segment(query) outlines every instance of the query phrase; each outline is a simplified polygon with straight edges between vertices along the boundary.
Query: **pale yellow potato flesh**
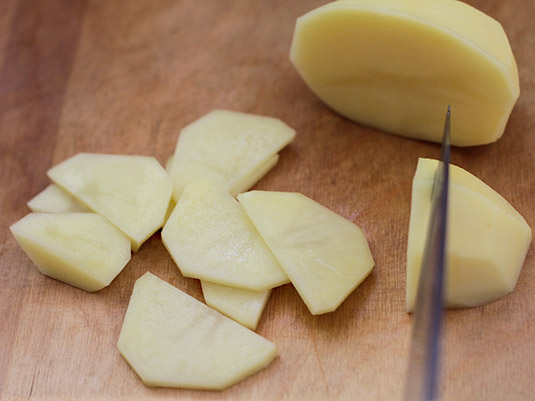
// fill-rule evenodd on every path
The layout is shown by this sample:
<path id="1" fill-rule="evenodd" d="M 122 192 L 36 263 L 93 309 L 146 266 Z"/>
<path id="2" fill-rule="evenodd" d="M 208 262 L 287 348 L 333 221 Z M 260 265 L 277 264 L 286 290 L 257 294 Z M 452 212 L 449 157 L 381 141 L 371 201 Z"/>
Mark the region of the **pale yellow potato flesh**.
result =
<path id="1" fill-rule="evenodd" d="M 105 217 L 115 225 L 132 240 L 132 250 L 137 251 L 143 242 L 162 226 L 168 209 L 172 190 L 172 182 L 168 175 L 154 157 L 139 156 L 94 154 L 80 153 L 55 166 L 49 170 L 48 174 L 52 181 L 67 191 L 89 208 Z"/>
<path id="2" fill-rule="evenodd" d="M 163 224 L 165 225 L 176 205 L 176 202 L 171 198 L 169 202 L 168 207 L 166 211 Z"/>
<path id="3" fill-rule="evenodd" d="M 167 160 L 166 164 L 165 165 L 165 169 L 166 171 L 170 176 L 171 172 L 172 166 L 174 159 L 174 155 L 171 155 Z"/>
<path id="4" fill-rule="evenodd" d="M 222 390 L 267 367 L 277 355 L 276 346 L 271 342 L 210 308 L 152 274 L 148 272 L 136 281 L 118 341 L 118 350 L 147 386 L 176 387 L 194 389 Z"/>
<path id="5" fill-rule="evenodd" d="M 207 305 L 217 310 L 226 316 L 255 331 L 272 289 L 261 291 L 253 291 L 219 284 L 201 280 L 201 285 L 205 301 Z"/>
<path id="6" fill-rule="evenodd" d="M 270 248 L 312 314 L 319 314 L 334 311 L 347 297 L 369 274 L 375 265 L 365 237 L 361 229 L 348 220 L 301 194 L 293 193 L 262 191 L 252 191 L 238 195 L 239 201 Z"/>
<path id="7" fill-rule="evenodd" d="M 79 202 L 71 195 L 67 192 L 54 184 L 51 184 L 38 194 L 27 203 L 28 207 L 34 212 L 53 213 L 66 213 L 89 212 L 90 210 L 85 206 Z"/>
<path id="8" fill-rule="evenodd" d="M 222 182 L 227 191 L 232 192 L 243 190 L 244 181 L 268 163 L 269 160 L 294 139 L 295 131 L 283 122 L 275 118 L 222 110 L 214 110 L 181 130 L 176 148 L 170 174 L 174 182 L 173 199 L 178 200 L 186 185 L 198 178 L 208 178 Z"/>
<path id="9" fill-rule="evenodd" d="M 41 272 L 48 276 L 89 292 L 97 291 L 109 285 L 129 261 L 131 256 L 130 242 L 128 238 L 106 219 L 99 215 L 92 213 L 30 213 L 9 228 L 19 244 Z"/>
<path id="10" fill-rule="evenodd" d="M 278 153 L 267 160 L 254 171 L 249 175 L 244 177 L 240 180 L 235 182 L 231 188 L 228 188 L 229 193 L 235 196 L 240 193 L 248 190 L 274 167 L 277 164 L 279 157 Z M 166 165 L 166 171 L 171 174 L 172 163 L 174 159 L 174 155 L 168 158 Z M 171 211 L 175 203 L 173 199 L 171 200 L 172 208 L 170 205 Z"/>
<path id="11" fill-rule="evenodd" d="M 289 282 L 277 261 L 258 233 L 250 220 L 239 204 L 224 188 L 221 184 L 205 179 L 200 179 L 188 184 L 162 231 L 162 241 L 184 276 L 191 277 L 236 287 L 258 291 L 265 290 Z"/>
<path id="12" fill-rule="evenodd" d="M 329 106 L 347 118 L 392 133 L 418 139 L 440 142 L 445 111 L 449 104 L 453 107 L 451 144 L 462 146 L 480 145 L 496 141 L 503 133 L 511 111 L 519 95 L 518 71 L 508 40 L 500 24 L 490 17 L 461 1 L 445 0 L 424 1 L 418 0 L 341 0 L 320 7 L 298 18 L 291 47 L 290 58 L 300 75 L 315 94 Z"/>
<path id="13" fill-rule="evenodd" d="M 248 176 L 239 181 L 236 181 L 230 189 L 229 187 L 229 191 L 233 196 L 237 196 L 237 194 L 244 192 L 248 190 L 265 175 L 277 164 L 279 157 L 278 153 L 272 157 L 262 164 L 258 169 Z"/>
<path id="14" fill-rule="evenodd" d="M 169 203 L 165 216 L 163 224 L 164 226 L 173 210 L 176 205 L 176 203 L 172 196 L 169 201 Z M 166 173 L 167 172 L 170 176 L 170 173 L 172 165 L 174 158 L 174 154 L 167 159 L 165 166 Z"/>
<path id="15" fill-rule="evenodd" d="M 513 291 L 526 256 L 532 237 L 531 229 L 519 213 L 500 195 L 476 177 L 459 167 L 450 164 L 449 211 L 448 219 L 446 281 L 445 288 L 445 306 L 450 307 L 473 307 L 495 300 Z M 420 159 L 413 181 L 412 199 L 407 254 L 407 274 L 406 303 L 408 313 L 413 310 L 417 291 L 423 251 L 428 227 L 433 179 L 438 162 L 430 159 Z"/>

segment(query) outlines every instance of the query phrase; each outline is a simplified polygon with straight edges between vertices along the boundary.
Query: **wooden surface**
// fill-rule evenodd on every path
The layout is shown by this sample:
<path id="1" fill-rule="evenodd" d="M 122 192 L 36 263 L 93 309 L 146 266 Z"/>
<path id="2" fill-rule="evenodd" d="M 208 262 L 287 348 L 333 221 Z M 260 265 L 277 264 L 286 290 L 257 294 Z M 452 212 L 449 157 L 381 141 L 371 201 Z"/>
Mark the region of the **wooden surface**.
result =
<path id="1" fill-rule="evenodd" d="M 404 311 L 405 259 L 412 179 L 418 156 L 438 157 L 439 146 L 384 134 L 349 122 L 330 111 L 311 94 L 287 60 L 295 18 L 323 1 L 141 0 L 137 1 L 57 0 L 1 0 L 0 13 L 0 399 L 189 400 L 398 400 L 403 387 L 411 320 Z M 278 165 L 255 187 L 264 189 L 302 192 L 361 226 L 367 235 L 376 264 L 372 274 L 334 313 L 313 317 L 290 285 L 274 290 L 257 331 L 277 344 L 281 356 L 266 370 L 222 393 L 146 388 L 119 354 L 115 346 L 134 281 L 148 270 L 202 300 L 199 283 L 181 276 L 156 234 L 149 240 L 108 288 L 91 295 L 40 275 L 9 233 L 8 226 L 29 212 L 24 203 L 48 184 L 46 170 L 78 151 L 154 155 L 162 164 L 172 154 L 180 128 L 216 107 L 279 117 L 297 130 L 296 142 L 282 152 Z M 535 400 L 535 254 L 531 248 L 514 293 L 498 301 L 475 309 L 447 312 L 442 394 L 444 400 Z M 493 145 L 453 150 L 452 161 L 471 171 L 507 198 L 532 227 L 535 223 L 534 199 L 535 177 L 535 40 L 533 0 L 469 0 L 471 4 L 501 21 L 508 34 L 518 64 L 522 91 L 503 138 Z"/>

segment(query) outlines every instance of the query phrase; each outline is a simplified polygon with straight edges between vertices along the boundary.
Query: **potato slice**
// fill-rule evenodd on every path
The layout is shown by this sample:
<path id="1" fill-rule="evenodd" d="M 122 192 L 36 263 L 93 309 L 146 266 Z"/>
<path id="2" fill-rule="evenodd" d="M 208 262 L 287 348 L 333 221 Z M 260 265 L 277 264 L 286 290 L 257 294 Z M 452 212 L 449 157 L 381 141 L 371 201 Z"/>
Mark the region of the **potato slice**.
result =
<path id="1" fill-rule="evenodd" d="M 235 196 L 239 193 L 246 191 L 249 189 L 265 175 L 277 164 L 279 158 L 279 154 L 276 154 L 261 165 L 254 171 L 249 175 L 244 177 L 238 181 L 234 183 L 232 188 L 229 188 L 229 193 Z M 171 173 L 172 164 L 174 159 L 174 155 L 168 158 L 166 165 L 166 170 L 170 175 Z M 173 208 L 175 203 L 171 199 L 171 201 Z"/>
<path id="2" fill-rule="evenodd" d="M 492 301 L 509 293 L 514 289 L 531 241 L 532 235 L 530 228 L 520 214 L 501 196 L 477 178 L 459 167 L 451 165 L 450 170 L 449 210 L 448 222 L 445 303 L 447 307 L 467 307 L 476 306 Z M 412 200 L 407 255 L 407 285 L 406 290 L 407 312 L 413 311 L 429 217 L 433 179 L 438 162 L 430 159 L 420 159 L 413 181 Z"/>
<path id="3" fill-rule="evenodd" d="M 286 283 L 288 279 L 274 257 L 237 201 L 219 184 L 206 179 L 200 179 L 187 186 L 162 231 L 162 240 L 183 275 L 226 285 L 258 291 L 265 290 Z"/>
<path id="4" fill-rule="evenodd" d="M 43 274 L 84 290 L 91 292 L 99 290 L 107 286 L 119 273 L 128 262 L 131 256 L 129 239 L 107 220 L 101 216 L 93 213 L 68 213 L 62 214 L 40 213 L 30 213 L 9 228 L 19 244 Z"/>
<path id="5" fill-rule="evenodd" d="M 201 284 L 204 297 L 206 304 L 241 324 L 255 331 L 272 289 L 261 291 L 252 291 L 228 286 L 201 280 Z"/>
<path id="6" fill-rule="evenodd" d="M 54 184 L 51 184 L 38 194 L 27 203 L 28 207 L 34 212 L 59 213 L 66 213 L 87 212 L 91 211 L 88 208 L 79 202 L 71 195 L 67 192 Z"/>
<path id="7" fill-rule="evenodd" d="M 164 226 L 176 205 L 176 204 L 175 200 L 171 197 L 169 201 L 168 207 L 165 215 L 164 222 Z M 172 165 L 174 158 L 174 154 L 167 159 L 165 166 L 166 173 L 167 171 L 168 175 L 170 175 L 171 167 L 172 169 Z"/>
<path id="8" fill-rule="evenodd" d="M 277 164 L 279 158 L 278 154 L 270 158 L 255 171 L 253 173 L 239 181 L 236 181 L 230 189 L 229 187 L 229 191 L 234 197 L 238 194 L 246 191 L 252 187 Z"/>
<path id="9" fill-rule="evenodd" d="M 170 175 L 171 173 L 172 166 L 174 159 L 174 155 L 171 155 L 167 160 L 165 165 L 165 169 L 168 174 Z"/>
<path id="10" fill-rule="evenodd" d="M 136 281 L 118 341 L 118 349 L 146 385 L 198 389 L 222 390 L 267 367 L 278 354 L 274 344 L 215 311 L 150 273 L 146 273 Z"/>
<path id="11" fill-rule="evenodd" d="M 172 188 L 172 183 L 169 177 L 159 163 L 153 157 L 80 153 L 59 164 L 48 171 L 48 175 L 52 180 L 94 211 L 104 216 L 114 224 L 131 239 L 133 251 L 137 251 L 143 242 L 162 226 L 170 200 Z"/>
<path id="12" fill-rule="evenodd" d="M 239 201 L 270 248 L 312 314 L 319 314 L 334 311 L 346 298 L 370 273 L 374 264 L 366 239 L 360 228 L 337 214 L 299 193 L 292 193 L 261 191 L 252 191 L 238 195 Z"/>
<path id="13" fill-rule="evenodd" d="M 223 110 L 214 110 L 186 127 L 181 131 L 175 153 L 174 161 L 171 168 L 171 176 L 174 181 L 174 191 L 173 196 L 176 201 L 188 183 L 198 178 L 210 178 L 216 181 L 221 181 L 228 192 L 243 190 L 243 184 L 251 176 L 269 165 L 268 161 L 281 149 L 293 140 L 296 132 L 280 120 L 273 118 Z"/>
<path id="14" fill-rule="evenodd" d="M 428 1 L 404 0 L 341 0 L 323 6 L 298 18 L 291 47 L 290 58 L 300 75 L 315 94 L 336 111 L 349 119 L 393 133 L 414 138 L 440 142 L 445 110 L 450 103 L 456 117 L 452 120 L 451 143 L 460 146 L 480 145 L 495 141 L 503 134 L 506 123 L 519 94 L 518 71 L 508 40 L 500 24 L 495 20 L 461 1 L 442 0 Z"/>

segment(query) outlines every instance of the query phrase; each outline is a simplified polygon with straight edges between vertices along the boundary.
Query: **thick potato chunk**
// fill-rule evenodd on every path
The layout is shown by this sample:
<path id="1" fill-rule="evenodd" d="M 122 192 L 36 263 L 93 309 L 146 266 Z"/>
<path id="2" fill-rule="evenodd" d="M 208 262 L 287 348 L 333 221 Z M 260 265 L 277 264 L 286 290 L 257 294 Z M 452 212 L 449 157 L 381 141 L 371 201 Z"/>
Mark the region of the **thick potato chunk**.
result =
<path id="1" fill-rule="evenodd" d="M 43 274 L 84 290 L 91 292 L 99 290 L 107 286 L 119 273 L 131 258 L 130 240 L 102 216 L 92 213 L 68 213 L 62 214 L 40 213 L 31 213 L 11 226 L 11 231 L 19 244 Z"/>
<path id="2" fill-rule="evenodd" d="M 222 315 L 150 273 L 147 273 L 136 281 L 118 341 L 119 351 L 140 377 L 146 385 L 198 389 L 222 390 L 267 367 L 278 354 L 274 344 L 246 328 Z"/>
<path id="3" fill-rule="evenodd" d="M 523 218 L 506 200 L 476 177 L 461 168 L 450 165 L 449 211 L 448 220 L 445 302 L 446 307 L 471 307 L 492 301 L 509 293 L 514 289 L 532 238 L 531 230 Z M 420 158 L 413 182 L 412 198 L 407 255 L 407 285 L 406 289 L 407 311 L 413 310 L 417 292 L 418 282 L 429 219 L 434 174 L 438 164 L 436 160 Z"/>
<path id="4" fill-rule="evenodd" d="M 346 298 L 368 275 L 375 265 L 365 237 L 360 228 L 344 218 L 301 194 L 293 193 L 262 191 L 252 191 L 238 195 L 239 201 L 270 248 L 312 314 L 319 314 L 334 311 Z"/>
<path id="5" fill-rule="evenodd" d="M 392 133 L 414 138 L 440 142 L 444 111 L 450 103 L 456 115 L 452 123 L 452 144 L 460 146 L 480 145 L 495 141 L 503 134 L 506 123 L 519 94 L 519 85 L 517 67 L 505 33 L 498 22 L 461 1 L 445 0 L 424 1 L 412 0 L 340 0 L 311 11 L 297 20 L 290 55 L 290 59 L 303 79 L 315 94 L 335 111 L 352 120 Z"/>

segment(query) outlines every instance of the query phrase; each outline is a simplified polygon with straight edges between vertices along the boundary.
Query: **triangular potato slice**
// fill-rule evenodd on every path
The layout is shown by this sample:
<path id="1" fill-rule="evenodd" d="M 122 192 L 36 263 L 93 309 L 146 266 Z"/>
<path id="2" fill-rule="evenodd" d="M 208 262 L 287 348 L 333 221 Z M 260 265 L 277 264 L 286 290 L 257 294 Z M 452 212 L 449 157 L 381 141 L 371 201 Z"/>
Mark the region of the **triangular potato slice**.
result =
<path id="1" fill-rule="evenodd" d="M 88 208 L 78 201 L 70 194 L 56 185 L 51 184 L 38 194 L 27 203 L 28 207 L 34 212 L 53 213 L 66 213 L 89 212 Z"/>
<path id="2" fill-rule="evenodd" d="M 137 251 L 143 242 L 162 226 L 170 200 L 172 188 L 172 183 L 168 175 L 154 157 L 139 156 L 94 154 L 80 153 L 59 164 L 48 171 L 48 175 L 55 183 L 69 192 L 75 197 L 94 211 L 104 216 L 114 224 L 132 240 L 132 250 Z"/>
<path id="3" fill-rule="evenodd" d="M 509 293 L 514 289 L 528 250 L 532 236 L 531 229 L 523 218 L 505 199 L 476 177 L 459 167 L 450 165 L 449 205 L 446 265 L 445 303 L 446 307 L 473 307 L 492 301 Z M 438 160 L 420 159 L 414 176 L 407 253 L 407 275 L 406 298 L 408 312 L 413 310 L 417 291 L 423 251 L 428 227 L 433 179 L 438 164 Z"/>
<path id="4" fill-rule="evenodd" d="M 253 174 L 261 169 L 281 149 L 293 140 L 296 132 L 280 120 L 273 118 L 223 110 L 214 110 L 186 127 L 180 133 L 171 170 L 171 176 L 174 182 L 174 191 L 173 196 L 176 201 L 186 186 L 195 179 L 204 177 L 222 182 L 226 190 L 230 192 L 243 190 L 242 184 Z"/>
<path id="5" fill-rule="evenodd" d="M 250 220 L 239 204 L 220 184 L 203 178 L 188 185 L 173 211 L 162 231 L 162 241 L 184 276 L 257 291 L 264 290 L 286 283 L 288 279 L 280 267 L 277 261 L 258 233 Z"/>
<path id="6" fill-rule="evenodd" d="M 29 257 L 43 274 L 84 290 L 91 292 L 99 290 L 107 286 L 119 273 L 131 258 L 130 240 L 107 220 L 101 216 L 93 213 L 67 213 L 63 214 L 41 213 L 30 213 L 10 227 L 13 234 L 17 241 Z"/>
<path id="7" fill-rule="evenodd" d="M 146 273 L 136 281 L 118 341 L 118 349 L 147 386 L 177 387 L 195 389 L 222 390 L 267 367 L 278 354 L 274 344 L 210 308 L 150 273 Z"/>
<path id="8" fill-rule="evenodd" d="M 253 291 L 219 284 L 201 280 L 201 284 L 204 297 L 206 304 L 250 329 L 255 330 L 268 299 L 272 289 L 261 291 Z"/>
<path id="9" fill-rule="evenodd" d="M 293 193 L 262 191 L 252 191 L 238 195 L 238 199 L 286 273 L 312 314 L 321 314 L 335 310 L 344 300 L 370 273 L 374 264 L 366 239 L 360 228 L 349 221 L 303 195 L 298 193 Z"/>

